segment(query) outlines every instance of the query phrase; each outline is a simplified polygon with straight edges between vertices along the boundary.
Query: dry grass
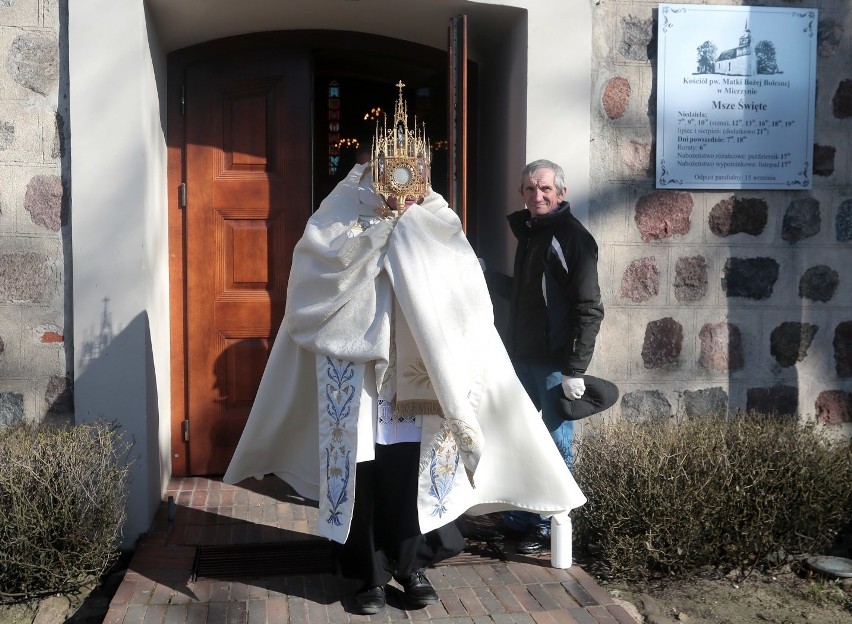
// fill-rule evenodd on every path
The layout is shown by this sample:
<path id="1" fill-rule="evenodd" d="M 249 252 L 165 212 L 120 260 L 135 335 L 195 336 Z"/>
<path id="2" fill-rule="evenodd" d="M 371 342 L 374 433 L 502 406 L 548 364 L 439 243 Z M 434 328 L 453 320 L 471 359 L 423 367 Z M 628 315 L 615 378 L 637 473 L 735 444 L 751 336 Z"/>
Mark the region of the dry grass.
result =
<path id="1" fill-rule="evenodd" d="M 726 573 L 737 569 L 742 576 L 757 568 L 769 568 L 787 563 L 799 555 L 825 552 L 852 516 L 852 443 L 848 440 L 831 440 L 817 426 L 798 423 L 786 418 L 750 413 L 723 420 L 718 419 L 636 422 L 621 420 L 590 427 L 578 442 L 575 478 L 590 501 L 576 511 L 575 522 L 578 539 L 603 565 L 611 578 L 642 579 L 687 575 L 712 568 Z"/>
<path id="2" fill-rule="evenodd" d="M 130 443 L 111 424 L 101 422 L 73 427 L 23 424 L 0 428 L 0 536 L 0 603 L 21 602 L 56 593 L 71 594 L 101 574 L 118 556 L 117 546 L 125 516 Z"/>

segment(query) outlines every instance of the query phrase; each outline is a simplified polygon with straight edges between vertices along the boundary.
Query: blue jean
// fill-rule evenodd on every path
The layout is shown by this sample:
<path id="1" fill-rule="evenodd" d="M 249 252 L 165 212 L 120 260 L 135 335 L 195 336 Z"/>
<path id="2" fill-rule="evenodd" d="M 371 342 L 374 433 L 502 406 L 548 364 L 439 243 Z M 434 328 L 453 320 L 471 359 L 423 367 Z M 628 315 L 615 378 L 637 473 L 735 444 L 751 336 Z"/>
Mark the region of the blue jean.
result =
<path id="1" fill-rule="evenodd" d="M 553 370 L 553 365 L 528 362 L 515 362 L 514 365 L 517 376 L 537 409 L 541 410 L 543 420 L 557 448 L 569 469 L 573 466 L 573 422 L 564 420 L 560 405 L 562 374 L 560 370 Z M 545 538 L 550 535 L 550 519 L 530 512 L 516 510 L 503 513 L 503 522 L 508 528 L 521 532 L 537 532 Z"/>

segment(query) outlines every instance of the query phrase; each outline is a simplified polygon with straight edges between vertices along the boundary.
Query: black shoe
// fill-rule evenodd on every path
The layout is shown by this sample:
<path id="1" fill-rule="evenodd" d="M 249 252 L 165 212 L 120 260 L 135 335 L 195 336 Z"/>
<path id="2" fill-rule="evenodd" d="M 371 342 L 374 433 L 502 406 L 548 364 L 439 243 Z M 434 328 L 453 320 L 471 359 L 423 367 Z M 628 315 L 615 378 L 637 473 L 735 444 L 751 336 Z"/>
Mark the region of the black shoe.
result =
<path id="1" fill-rule="evenodd" d="M 355 594 L 355 609 L 358 614 L 375 614 L 385 607 L 386 601 L 385 590 L 383 586 L 366 586 Z"/>
<path id="2" fill-rule="evenodd" d="M 517 554 L 523 554 L 528 555 L 540 553 L 549 543 L 549 536 L 544 536 L 536 531 L 528 534 L 517 543 L 516 550 Z"/>
<path id="3" fill-rule="evenodd" d="M 402 586 L 406 600 L 413 606 L 424 607 L 428 605 L 437 603 L 439 598 L 435 590 L 425 575 L 424 570 L 419 570 L 408 577 L 399 581 Z"/>

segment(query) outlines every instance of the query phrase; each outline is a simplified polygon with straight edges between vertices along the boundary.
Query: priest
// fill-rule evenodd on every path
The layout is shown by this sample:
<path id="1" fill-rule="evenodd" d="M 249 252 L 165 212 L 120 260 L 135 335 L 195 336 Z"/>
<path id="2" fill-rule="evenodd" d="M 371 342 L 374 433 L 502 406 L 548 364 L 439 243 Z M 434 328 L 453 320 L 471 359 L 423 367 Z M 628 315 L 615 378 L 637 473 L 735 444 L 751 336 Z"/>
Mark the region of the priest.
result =
<path id="1" fill-rule="evenodd" d="M 400 82 L 393 127 L 377 128 L 370 163 L 356 164 L 310 219 L 294 251 L 285 313 L 244 432 L 224 479 L 229 483 L 273 473 L 291 485 L 300 495 L 319 501 L 318 533 L 336 542 L 342 573 L 363 582 L 355 597 L 356 612 L 374 614 L 385 606 L 385 585 L 394 577 L 411 606 L 422 607 L 439 600 L 424 573 L 425 568 L 462 550 L 463 540 L 453 522 L 459 515 L 521 509 L 563 518 L 585 500 L 516 375 L 494 325 L 492 308 L 481 267 L 463 232 L 457 215 L 429 185 L 430 150 L 423 129 L 410 129 Z"/>

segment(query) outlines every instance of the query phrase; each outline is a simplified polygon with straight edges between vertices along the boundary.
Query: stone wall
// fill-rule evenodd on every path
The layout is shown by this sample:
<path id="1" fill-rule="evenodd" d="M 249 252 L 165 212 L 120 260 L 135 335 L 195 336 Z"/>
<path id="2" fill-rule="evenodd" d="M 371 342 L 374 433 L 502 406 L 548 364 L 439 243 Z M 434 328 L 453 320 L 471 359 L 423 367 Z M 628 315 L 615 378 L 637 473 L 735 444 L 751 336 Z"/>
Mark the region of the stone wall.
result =
<path id="1" fill-rule="evenodd" d="M 66 295 L 66 259 L 70 259 L 70 237 L 67 200 L 70 165 L 66 147 L 68 143 L 68 79 L 60 79 L 65 45 L 59 17 L 66 8 L 66 0 L 0 0 L 0 424 L 47 418 L 68 420 L 73 410 L 71 349 L 64 338 L 70 334 L 70 297 Z"/>
<path id="2" fill-rule="evenodd" d="M 852 126 L 852 10 L 845 0 L 820 1 L 818 78 L 812 191 L 684 192 L 654 188 L 656 2 L 614 0 L 593 3 L 592 196 L 589 225 L 601 245 L 601 278 L 608 312 L 591 371 L 617 382 L 623 397 L 612 413 L 633 417 L 710 414 L 745 408 L 794 412 L 852 428 L 852 223 L 852 159 L 848 156 Z M 67 0 L 0 0 L 0 424 L 49 417 L 68 419 L 73 408 L 71 326 L 69 194 L 67 47 Z M 774 5 L 814 6 L 810 3 L 778 2 Z"/>
<path id="3" fill-rule="evenodd" d="M 634 418 L 721 414 L 741 409 L 784 412 L 841 425 L 847 434 L 852 430 L 852 211 L 852 165 L 848 156 L 852 127 L 852 8 L 846 0 L 825 0 L 817 3 L 775 2 L 770 5 L 819 7 L 817 79 L 813 189 L 805 191 L 676 191 L 655 189 L 654 155 L 656 128 L 656 36 L 658 3 L 638 1 L 593 2 L 592 198 L 589 222 L 601 248 L 601 275 L 607 313 L 592 371 L 616 381 L 623 395 L 614 412 Z"/>

